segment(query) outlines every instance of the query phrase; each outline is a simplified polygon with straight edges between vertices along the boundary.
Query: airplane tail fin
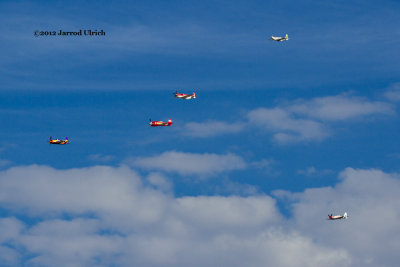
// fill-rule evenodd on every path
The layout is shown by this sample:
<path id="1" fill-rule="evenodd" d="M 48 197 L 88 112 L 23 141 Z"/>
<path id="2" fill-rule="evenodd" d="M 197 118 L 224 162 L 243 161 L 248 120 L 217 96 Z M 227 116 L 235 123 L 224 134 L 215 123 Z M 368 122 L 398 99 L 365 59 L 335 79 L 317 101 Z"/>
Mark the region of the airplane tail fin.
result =
<path id="1" fill-rule="evenodd" d="M 345 212 L 343 216 L 346 220 L 348 217 L 347 212 Z"/>
<path id="2" fill-rule="evenodd" d="M 196 94 L 197 93 L 193 92 L 193 98 L 196 98 Z"/>
<path id="3" fill-rule="evenodd" d="M 68 140 L 68 137 L 65 137 L 65 140 Z"/>
<path id="4" fill-rule="evenodd" d="M 285 35 L 285 36 L 286 41 L 287 40 L 289 39 L 288 34 Z"/>
<path id="5" fill-rule="evenodd" d="M 172 120 L 170 118 L 168 121 L 168 125 L 172 125 Z"/>

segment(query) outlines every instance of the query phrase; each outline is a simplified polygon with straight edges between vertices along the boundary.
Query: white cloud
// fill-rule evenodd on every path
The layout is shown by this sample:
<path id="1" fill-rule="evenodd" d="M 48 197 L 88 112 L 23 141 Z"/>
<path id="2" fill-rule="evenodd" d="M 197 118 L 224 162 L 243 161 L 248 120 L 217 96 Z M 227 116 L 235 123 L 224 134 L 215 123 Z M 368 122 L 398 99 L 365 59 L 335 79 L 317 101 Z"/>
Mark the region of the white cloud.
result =
<path id="1" fill-rule="evenodd" d="M 400 225 L 400 201 L 398 197 L 400 193 L 400 176 L 396 174 L 388 174 L 378 170 L 360 170 L 349 168 L 341 173 L 341 182 L 334 187 L 330 187 L 309 189 L 302 193 L 293 194 L 289 193 L 286 197 L 293 200 L 293 224 L 300 232 L 313 237 L 318 244 L 344 248 L 356 259 L 352 266 L 396 266 L 399 260 L 398 252 L 400 236 L 398 229 Z M 350 219 L 343 221 L 326 221 L 327 213 L 342 214 L 347 211 Z M 278 195 L 284 196 L 281 191 Z"/>
<path id="2" fill-rule="evenodd" d="M 64 170 L 57 170 L 42 166 L 15 167 L 0 173 L 0 207 L 17 217 L 0 218 L 0 262 L 4 265 L 62 265 L 85 266 L 90 265 L 107 266 L 112 264 L 122 266 L 320 266 L 395 266 L 399 260 L 398 251 L 400 236 L 399 230 L 400 222 L 400 175 L 388 174 L 378 170 L 358 170 L 349 168 L 341 173 L 339 183 L 333 187 L 307 189 L 302 193 L 281 192 L 276 195 L 288 197 L 293 210 L 293 217 L 287 220 L 279 213 L 275 200 L 269 196 L 260 194 L 246 197 L 232 196 L 205 196 L 177 197 L 143 184 L 141 177 L 127 167 L 98 167 Z M 327 213 L 342 213 L 349 212 L 349 219 L 342 221 L 326 221 Z M 20 217 L 31 217 L 28 223 L 23 223 Z"/>
<path id="3" fill-rule="evenodd" d="M 115 169 L 103 166 L 90 168 L 63 170 L 55 170 L 49 167 L 32 165 L 34 166 L 13 168 L 1 173 L 0 186 L 0 204 L 25 214 L 42 214 L 50 212 L 55 216 L 63 213 L 80 214 L 85 214 L 94 210 L 108 215 L 105 220 L 118 220 L 128 225 L 134 222 L 144 224 L 150 223 L 162 215 L 158 209 L 149 207 L 153 206 L 158 207 L 164 202 L 164 196 L 161 192 L 154 190 L 149 190 L 140 194 L 135 192 L 142 187 L 141 179 L 127 167 Z M 145 207 L 140 201 L 151 206 Z M 24 211 L 24 207 L 30 208 Z"/>
<path id="4" fill-rule="evenodd" d="M 28 229 L 24 229 L 26 233 L 21 233 L 21 243 L 32 253 L 38 255 L 27 261 L 28 265 L 47 266 L 54 266 L 57 262 L 67 266 L 87 266 L 96 264 L 96 261 L 101 261 L 103 265 L 112 265 L 113 255 L 118 253 L 119 245 L 122 238 L 116 235 L 107 236 L 97 233 L 100 229 L 98 220 L 89 219 L 75 219 L 73 220 L 50 220 L 42 222 Z"/>
<path id="5" fill-rule="evenodd" d="M 20 255 L 14 250 L 8 247 L 4 246 L 0 246 L 0 266 L 20 266 Z"/>
<path id="6" fill-rule="evenodd" d="M 338 264 L 346 266 L 351 256 L 342 248 L 336 249 L 314 244 L 313 240 L 295 230 L 286 230 L 284 220 L 277 209 L 274 199 L 265 195 L 260 195 L 245 197 L 234 196 L 222 197 L 218 196 L 174 197 L 143 185 L 136 173 L 125 167 L 116 168 L 99 167 L 65 170 L 57 170 L 42 166 L 29 166 L 27 167 L 16 167 L 0 173 L 0 206 L 17 215 L 21 214 L 40 220 L 34 220 L 28 225 L 15 218 L 4 218 L 0 220 L 0 245 L 14 244 L 9 248 L 0 247 L 0 253 L 12 264 L 20 259 L 24 265 L 54 266 L 60 264 L 78 266 L 96 265 L 143 266 L 302 266 L 316 265 L 331 266 Z M 65 220 L 64 215 L 72 219 Z"/>
<path id="7" fill-rule="evenodd" d="M 168 151 L 159 155 L 151 157 L 140 157 L 129 160 L 133 165 L 144 169 L 153 170 L 160 170 L 168 172 L 175 172 L 181 175 L 209 175 L 229 171 L 245 169 L 246 167 L 246 162 L 241 157 L 231 153 L 221 155 L 210 153 L 199 154 L 195 153 L 188 153 L 176 151 Z"/>
<path id="8" fill-rule="evenodd" d="M 274 139 L 280 143 L 287 143 L 295 141 L 321 140 L 328 135 L 328 130 L 322 123 L 308 119 L 302 119 L 296 118 L 289 112 L 281 108 L 268 109 L 264 108 L 259 108 L 248 113 L 248 118 L 250 123 L 267 129 L 277 133 L 274 134 Z"/>
<path id="9" fill-rule="evenodd" d="M 145 179 L 152 185 L 161 190 L 166 192 L 170 192 L 173 186 L 171 182 L 165 176 L 160 173 L 153 173 L 155 172 L 151 173 Z"/>
<path id="10" fill-rule="evenodd" d="M 353 96 L 346 94 L 341 94 L 341 95 L 321 97 L 314 98 L 308 101 L 298 101 L 301 102 L 290 106 L 289 109 L 293 113 L 306 116 L 310 118 L 332 121 L 340 121 L 352 119 L 375 114 L 393 114 L 393 108 L 390 103 L 375 101 L 370 101 L 366 98 Z"/>
<path id="11" fill-rule="evenodd" d="M 386 102 L 372 101 L 362 97 L 358 97 L 347 94 L 341 94 L 341 95 L 321 97 L 314 98 L 310 100 L 297 100 L 287 105 L 283 105 L 272 108 L 260 108 L 250 111 L 247 115 L 250 124 L 262 127 L 267 130 L 273 132 L 274 139 L 279 143 L 283 144 L 302 141 L 320 141 L 332 134 L 330 122 L 337 121 L 346 121 L 354 119 L 359 119 L 367 116 L 378 115 L 388 115 L 394 113 L 394 108 L 391 104 Z"/>
<path id="12" fill-rule="evenodd" d="M 390 115 L 395 113 L 394 107 L 391 103 L 379 101 L 371 101 L 364 97 L 354 96 L 348 93 L 338 95 L 313 98 L 309 100 L 299 99 L 286 104 L 268 108 L 263 107 L 251 110 L 247 114 L 244 122 L 237 122 L 231 123 L 216 121 L 209 121 L 201 123 L 189 123 L 185 125 L 183 135 L 195 137 L 211 137 L 224 134 L 229 134 L 238 133 L 250 126 L 260 127 L 268 131 L 272 132 L 274 140 L 281 144 L 308 141 L 320 141 L 326 138 L 332 134 L 331 124 L 334 122 L 345 122 L 351 120 L 360 119 L 377 115 Z"/>
<path id="13" fill-rule="evenodd" d="M 237 133 L 243 130 L 245 123 L 230 123 L 215 121 L 208 121 L 203 123 L 191 122 L 186 124 L 183 130 L 183 134 L 188 136 L 197 137 L 210 137 L 224 134 L 228 134 Z"/>

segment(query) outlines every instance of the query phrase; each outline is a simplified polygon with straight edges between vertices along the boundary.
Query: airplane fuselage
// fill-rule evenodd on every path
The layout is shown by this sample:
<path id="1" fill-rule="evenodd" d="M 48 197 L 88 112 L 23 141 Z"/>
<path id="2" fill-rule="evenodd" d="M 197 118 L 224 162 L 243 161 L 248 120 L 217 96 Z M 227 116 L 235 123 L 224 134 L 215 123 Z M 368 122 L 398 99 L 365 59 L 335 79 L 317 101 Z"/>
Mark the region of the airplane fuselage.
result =
<path id="1" fill-rule="evenodd" d="M 270 40 L 275 41 L 276 41 L 280 42 L 289 40 L 289 38 L 287 34 L 286 35 L 285 37 L 279 37 L 271 36 Z"/>
<path id="2" fill-rule="evenodd" d="M 344 216 L 329 216 L 329 219 L 332 220 L 344 219 Z"/>
<path id="3" fill-rule="evenodd" d="M 54 140 L 50 140 L 49 143 L 51 144 L 64 145 L 69 143 L 69 140 L 65 140 L 53 139 Z"/>
<path id="4" fill-rule="evenodd" d="M 173 95 L 177 98 L 188 99 L 192 99 L 196 98 L 196 94 L 195 93 L 191 94 L 184 94 L 180 93 L 176 93 Z"/>
<path id="5" fill-rule="evenodd" d="M 343 219 L 347 219 L 348 217 L 347 213 L 344 213 L 344 215 L 328 215 L 329 220 L 336 220 Z"/>
<path id="6" fill-rule="evenodd" d="M 157 121 L 152 121 L 148 124 L 153 127 L 162 126 L 171 126 L 172 124 L 172 120 L 167 121 L 169 122 Z"/>

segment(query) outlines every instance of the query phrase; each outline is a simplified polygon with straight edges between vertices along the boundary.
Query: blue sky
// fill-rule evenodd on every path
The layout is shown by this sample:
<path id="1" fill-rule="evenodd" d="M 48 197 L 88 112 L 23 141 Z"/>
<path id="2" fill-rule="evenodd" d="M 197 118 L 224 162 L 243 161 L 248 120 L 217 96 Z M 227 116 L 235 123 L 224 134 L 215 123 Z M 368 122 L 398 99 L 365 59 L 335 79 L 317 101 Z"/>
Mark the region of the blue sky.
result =
<path id="1" fill-rule="evenodd" d="M 399 192 L 399 110 L 399 1 L 336 1 L 332 2 L 306 1 L 80 1 L 1 1 L 0 6 L 0 79 L 0 171 L 0 224 L 6 230 L 0 231 L 0 265 L 25 265 L 52 266 L 63 261 L 66 265 L 129 266 L 131 262 L 141 266 L 237 265 L 304 266 L 338 264 L 349 266 L 377 266 L 381 263 L 389 266 L 400 259 L 389 251 L 399 248 L 395 235 L 389 235 L 398 225 L 400 214 L 395 195 Z M 371 221 L 376 230 L 368 238 L 391 244 L 385 253 L 372 244 L 363 251 L 370 251 L 370 259 L 362 256 L 361 243 L 350 238 L 371 230 L 361 223 L 369 213 L 383 212 L 386 223 Z M 106 36 L 79 37 L 51 36 L 33 37 L 34 30 L 60 31 L 70 31 L 82 29 L 105 30 Z M 331 226 L 324 221 L 326 214 L 349 212 L 350 220 Z M 52 146 L 47 143 L 49 136 L 60 138 L 69 137 L 71 143 L 66 146 Z M 197 99 L 188 101 L 172 98 L 175 90 L 185 93 L 197 92 Z M 173 127 L 150 128 L 148 119 L 174 121 Z M 287 42 L 269 42 L 270 35 L 281 36 L 287 33 L 291 39 Z M 345 246 L 338 240 L 326 242 L 332 232 L 349 241 Z M 308 256 L 308 262 L 295 262 L 298 253 Z M 45 245 L 49 242 L 61 243 L 57 250 Z M 82 252 L 78 257 L 68 244 L 72 244 Z M 317 220 L 308 225 L 306 214 Z M 283 255 L 289 255 L 293 261 L 282 261 Z M 76 245 L 83 240 L 92 246 Z"/>

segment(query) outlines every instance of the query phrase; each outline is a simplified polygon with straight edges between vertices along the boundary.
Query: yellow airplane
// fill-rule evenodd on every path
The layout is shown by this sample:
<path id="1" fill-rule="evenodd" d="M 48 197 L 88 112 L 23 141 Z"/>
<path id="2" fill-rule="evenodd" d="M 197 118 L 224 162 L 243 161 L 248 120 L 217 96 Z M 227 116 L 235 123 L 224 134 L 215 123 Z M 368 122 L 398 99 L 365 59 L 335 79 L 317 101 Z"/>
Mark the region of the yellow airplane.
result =
<path id="1" fill-rule="evenodd" d="M 64 145 L 69 143 L 68 137 L 65 138 L 65 140 L 54 139 L 53 140 L 51 136 L 49 142 L 51 144 Z"/>

